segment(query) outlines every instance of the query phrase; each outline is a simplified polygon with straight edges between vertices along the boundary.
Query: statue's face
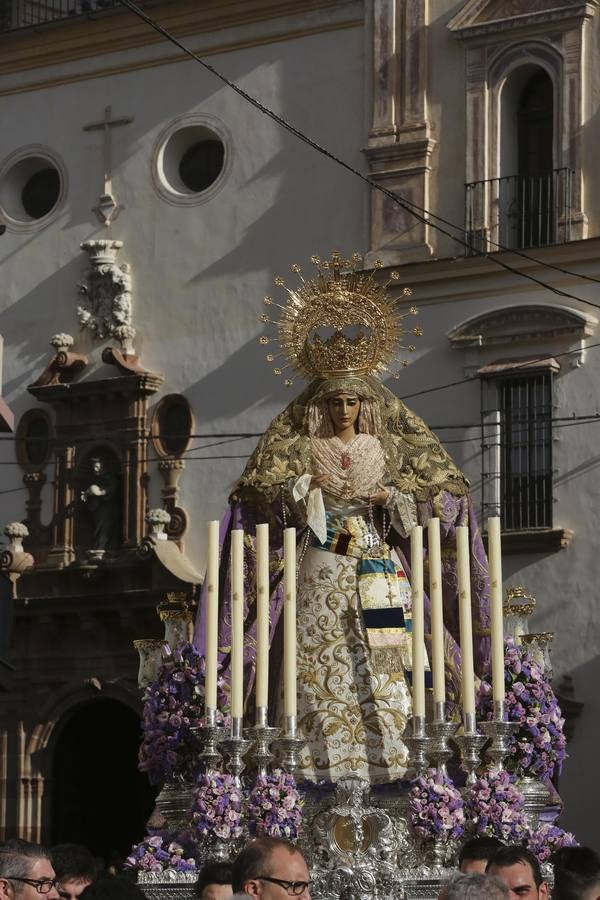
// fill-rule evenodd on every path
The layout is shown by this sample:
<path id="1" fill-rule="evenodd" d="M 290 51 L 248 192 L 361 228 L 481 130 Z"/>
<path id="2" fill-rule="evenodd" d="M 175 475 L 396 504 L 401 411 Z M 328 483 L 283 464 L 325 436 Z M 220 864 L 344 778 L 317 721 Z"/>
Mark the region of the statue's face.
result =
<path id="1" fill-rule="evenodd" d="M 103 466 L 101 460 L 94 460 L 92 464 L 92 469 L 93 473 L 97 475 L 101 473 L 103 468 Z"/>
<path id="2" fill-rule="evenodd" d="M 360 400 L 357 395 L 351 394 L 341 393 L 328 398 L 327 404 L 334 428 L 335 434 L 355 426 L 360 410 Z"/>

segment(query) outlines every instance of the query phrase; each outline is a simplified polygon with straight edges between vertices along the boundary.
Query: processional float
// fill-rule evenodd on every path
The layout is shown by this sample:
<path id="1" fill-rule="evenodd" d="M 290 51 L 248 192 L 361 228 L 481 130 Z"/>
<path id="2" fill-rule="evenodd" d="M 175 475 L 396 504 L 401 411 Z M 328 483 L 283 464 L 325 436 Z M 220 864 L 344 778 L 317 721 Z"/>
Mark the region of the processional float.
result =
<path id="1" fill-rule="evenodd" d="M 412 714 L 402 738 L 409 750 L 406 778 L 385 784 L 349 773 L 332 781 L 303 783 L 302 831 L 296 841 L 312 865 L 313 897 L 374 898 L 385 892 L 389 897 L 434 897 L 455 850 L 465 803 L 477 811 L 478 779 L 487 778 L 517 796 L 502 768 L 518 723 L 509 720 L 505 702 L 505 632 L 519 640 L 526 629 L 522 604 L 504 605 L 509 616 L 503 621 L 500 519 L 492 516 L 487 522 L 490 597 L 491 707 L 484 719 L 476 720 L 476 680 L 474 664 L 470 550 L 474 536 L 468 524 L 456 525 L 455 548 L 460 640 L 460 702 L 447 703 L 442 554 L 439 517 L 433 514 L 426 524 L 428 570 L 424 570 L 424 527 L 414 523 L 406 531 L 410 541 L 411 609 L 406 618 L 410 621 Z M 196 729 L 205 790 L 194 808 L 205 829 L 198 848 L 204 859 L 233 856 L 256 827 L 256 810 L 275 768 L 292 777 L 298 770 L 299 754 L 306 741 L 297 718 L 296 594 L 298 569 L 310 538 L 308 527 L 297 555 L 297 531 L 288 525 L 283 514 L 283 559 L 273 560 L 269 552 L 269 525 L 265 520 L 254 527 L 254 541 L 237 526 L 228 533 L 230 637 L 228 676 L 229 717 L 218 707 L 219 659 L 220 583 L 224 585 L 218 522 L 208 523 L 208 565 L 201 600 L 203 620 L 204 714 Z M 315 357 L 327 360 L 329 374 L 349 371 L 349 359 L 356 374 L 380 372 L 388 366 L 404 333 L 401 314 L 386 290 L 396 274 L 383 286 L 357 269 L 358 256 L 345 262 L 335 253 L 328 262 L 313 257 L 319 276 L 290 291 L 276 323 L 281 345 L 303 374 L 315 374 Z M 269 714 L 271 582 L 273 563 L 283 571 L 283 655 L 282 706 Z M 524 778 L 520 806 L 531 835 L 543 819 L 552 822 L 558 811 L 557 799 L 540 780 Z M 163 787 L 157 803 L 169 829 L 189 827 L 193 784 L 168 784 Z M 210 811 L 206 811 L 209 784 L 236 797 L 236 830 L 225 838 L 210 832 Z M 245 608 L 254 608 L 254 721 L 245 722 L 244 668 L 249 635 L 245 628 Z M 191 882 L 196 876 L 167 871 L 139 874 L 146 893 L 159 895 L 167 884 Z M 155 677 L 160 653 L 159 642 L 138 642 L 145 683 Z M 456 828 L 432 823 L 436 805 L 427 802 L 429 789 L 448 798 Z M 373 528 L 368 534 L 370 556 L 389 555 L 389 549 Z M 243 596 L 249 554 L 256 574 L 253 597 Z M 427 722 L 426 695 L 430 668 L 432 681 L 432 716 Z M 430 602 L 430 636 L 426 634 L 425 588 Z M 324 324 L 333 328 L 333 335 L 323 338 L 317 329 Z M 358 334 L 347 335 L 348 325 L 359 325 Z M 166 645 L 178 639 L 166 629 Z M 181 619 L 190 618 L 189 610 L 181 606 Z M 283 366 L 278 362 L 274 373 L 282 374 Z M 425 646 L 429 637 L 430 667 Z M 174 615 L 166 623 L 172 630 Z"/>

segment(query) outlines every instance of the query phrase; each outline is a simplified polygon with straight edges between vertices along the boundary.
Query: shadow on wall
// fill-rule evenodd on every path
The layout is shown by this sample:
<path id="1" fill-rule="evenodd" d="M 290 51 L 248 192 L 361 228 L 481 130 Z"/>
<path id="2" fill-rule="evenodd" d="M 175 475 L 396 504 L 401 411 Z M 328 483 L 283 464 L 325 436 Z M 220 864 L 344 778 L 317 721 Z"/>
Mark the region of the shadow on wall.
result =
<path id="1" fill-rule="evenodd" d="M 600 783 L 598 779 L 598 749 L 600 742 L 600 697 L 597 687 L 600 682 L 600 655 L 571 672 L 574 689 L 574 698 L 584 704 L 581 714 L 576 723 L 574 736 L 568 747 L 569 758 L 565 762 L 559 785 L 559 789 L 564 805 L 564 811 L 560 819 L 560 825 L 575 834 L 580 843 L 590 846 L 600 853 L 600 835 L 598 829 L 598 810 L 600 806 Z"/>

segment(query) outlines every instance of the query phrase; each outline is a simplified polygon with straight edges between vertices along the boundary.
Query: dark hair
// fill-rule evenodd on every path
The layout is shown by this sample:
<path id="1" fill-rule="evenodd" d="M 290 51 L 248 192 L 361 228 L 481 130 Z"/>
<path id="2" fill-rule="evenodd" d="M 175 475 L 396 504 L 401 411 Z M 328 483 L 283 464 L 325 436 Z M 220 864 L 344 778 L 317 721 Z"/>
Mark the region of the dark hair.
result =
<path id="1" fill-rule="evenodd" d="M 565 847 L 556 851 L 551 860 L 554 870 L 554 878 L 553 899 L 558 900 L 578 900 L 589 890 L 593 888 L 600 889 L 600 858 L 596 852 L 588 847 Z"/>
<path id="2" fill-rule="evenodd" d="M 245 883 L 249 880 L 260 875 L 271 875 L 269 864 L 272 853 L 277 847 L 282 847 L 288 850 L 290 854 L 300 853 L 291 842 L 283 839 L 267 837 L 262 837 L 251 841 L 240 853 L 234 861 L 232 867 L 232 888 L 234 893 L 243 892 Z"/>
<path id="3" fill-rule="evenodd" d="M 0 843 L 0 877 L 8 879 L 26 878 L 30 876 L 32 865 L 32 860 L 41 859 L 50 859 L 47 849 L 39 845 L 20 839 L 11 839 Z M 14 886 L 17 894 L 21 892 L 23 886 L 21 882 L 17 882 Z"/>
<path id="4" fill-rule="evenodd" d="M 133 881 L 126 877 L 119 875 L 114 876 L 101 877 L 86 887 L 80 895 L 80 900 L 145 900 L 145 895 L 141 889 Z"/>
<path id="5" fill-rule="evenodd" d="M 225 885 L 230 885 L 232 882 L 232 864 L 218 861 L 210 861 L 202 867 L 199 873 L 197 882 L 194 887 L 194 892 L 197 898 L 201 898 L 204 888 L 210 884 Z"/>
<path id="6" fill-rule="evenodd" d="M 100 873 L 100 865 L 89 849 L 83 845 L 74 843 L 64 843 L 56 845 L 50 849 L 51 860 L 57 878 L 61 880 L 94 881 Z"/>
<path id="7" fill-rule="evenodd" d="M 536 856 L 529 850 L 519 845 L 508 845 L 501 848 L 489 861 L 486 868 L 488 874 L 493 866 L 495 869 L 507 867 L 520 863 L 530 865 L 536 887 L 539 888 L 543 880 L 539 862 Z"/>
<path id="8" fill-rule="evenodd" d="M 464 861 L 475 861 L 490 860 L 504 845 L 497 837 L 479 836 L 467 840 L 461 847 L 458 858 L 460 867 Z"/>

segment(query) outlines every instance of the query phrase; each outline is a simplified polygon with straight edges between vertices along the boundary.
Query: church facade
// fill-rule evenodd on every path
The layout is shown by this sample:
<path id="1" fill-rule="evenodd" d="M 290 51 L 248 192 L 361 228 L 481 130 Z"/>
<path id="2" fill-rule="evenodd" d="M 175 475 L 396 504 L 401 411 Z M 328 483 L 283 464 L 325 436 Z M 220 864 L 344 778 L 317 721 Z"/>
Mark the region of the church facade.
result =
<path id="1" fill-rule="evenodd" d="M 153 0 L 142 11 L 225 77 L 224 81 L 116 1 L 54 3 L 0 2 L 0 205 L 2 280 L 0 331 L 4 340 L 4 397 L 17 418 L 14 440 L 0 441 L 4 523 L 26 523 L 27 534 L 7 528 L 9 558 L 3 564 L 14 586 L 13 687 L 0 697 L 0 830 L 35 840 L 83 840 L 108 857 L 139 837 L 153 798 L 135 767 L 140 705 L 134 639 L 158 639 L 172 604 L 194 605 L 205 562 L 205 522 L 221 516 L 229 488 L 265 426 L 290 397 L 285 375 L 260 344 L 262 303 L 278 275 L 295 284 L 290 267 L 337 249 L 400 271 L 400 287 L 411 286 L 424 333 L 394 389 L 434 429 L 471 481 L 482 524 L 490 513 L 503 516 L 505 587 L 524 585 L 538 600 L 532 626 L 554 634 L 555 683 L 576 728 L 560 788 L 566 807 L 564 822 L 584 842 L 594 843 L 595 808 L 585 785 L 592 777 L 600 711 L 594 694 L 600 626 L 595 599 L 598 516 L 595 442 L 600 361 L 598 350 L 600 184 L 594 154 L 600 135 L 598 96 L 600 16 L 596 0 L 468 0 L 328 0 L 237 3 Z M 112 804 L 126 794 L 137 812 L 126 822 Z M 312 142 L 300 139 L 226 81 L 280 117 Z M 101 797 L 110 799 L 99 828 L 92 809 Z"/>

